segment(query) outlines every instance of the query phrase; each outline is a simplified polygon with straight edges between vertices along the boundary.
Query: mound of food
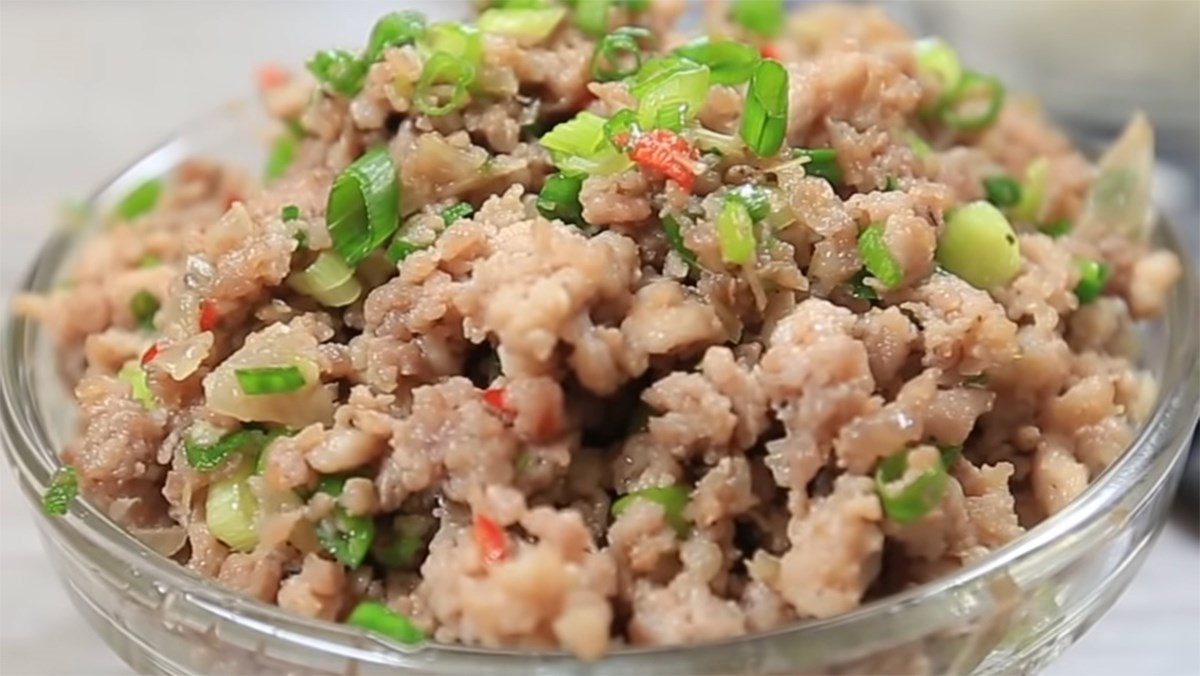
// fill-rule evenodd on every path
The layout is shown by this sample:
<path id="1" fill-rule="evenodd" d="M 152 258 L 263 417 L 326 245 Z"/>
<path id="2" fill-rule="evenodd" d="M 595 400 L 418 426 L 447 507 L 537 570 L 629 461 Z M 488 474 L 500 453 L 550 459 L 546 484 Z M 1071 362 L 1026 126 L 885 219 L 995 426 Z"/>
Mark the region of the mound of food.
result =
<path id="1" fill-rule="evenodd" d="M 1068 504 L 1128 446 L 1138 421 L 1156 401 L 1154 383 L 1129 361 L 1133 321 L 1158 314 L 1181 268 L 1172 253 L 1149 248 L 1152 131 L 1140 117 L 1095 166 L 996 78 L 965 68 L 946 43 L 913 39 L 874 8 L 816 7 L 787 18 L 774 0 L 704 5 L 705 36 L 690 41 L 671 28 L 687 7 L 681 0 L 496 1 L 471 23 L 432 23 L 409 11 L 383 16 L 362 52 L 321 51 L 306 66 L 315 78 L 271 66 L 259 73 L 263 102 L 279 123 L 264 181 L 200 159 L 134 190 L 81 252 L 65 285 L 44 297 L 22 297 L 18 306 L 54 331 L 81 408 L 80 428 L 45 507 L 63 513 L 75 489 L 164 555 L 235 590 L 303 615 L 353 623 L 402 640 L 565 650 L 591 660 L 618 646 L 697 643 L 834 615 L 978 560 Z"/>

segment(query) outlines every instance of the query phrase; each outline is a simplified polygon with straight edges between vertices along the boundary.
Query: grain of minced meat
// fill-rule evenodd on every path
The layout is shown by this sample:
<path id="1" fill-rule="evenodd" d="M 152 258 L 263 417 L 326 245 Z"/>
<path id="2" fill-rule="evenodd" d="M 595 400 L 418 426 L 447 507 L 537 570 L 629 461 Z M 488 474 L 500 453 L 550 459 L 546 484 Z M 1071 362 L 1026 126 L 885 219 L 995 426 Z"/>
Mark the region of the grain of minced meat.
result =
<path id="1" fill-rule="evenodd" d="M 62 454 L 87 498 L 166 555 L 230 588 L 302 615 L 378 628 L 372 617 L 403 618 L 402 639 L 568 651 L 591 660 L 623 645 L 684 645 L 831 616 L 978 560 L 1064 507 L 1120 454 L 1155 397 L 1154 383 L 1129 361 L 1133 321 L 1158 315 L 1181 269 L 1173 254 L 1147 246 L 1150 129 L 1141 119 L 1094 165 L 1031 106 L 1009 97 L 995 79 L 963 68 L 946 44 L 914 40 L 874 8 L 816 7 L 776 20 L 773 2 L 706 6 L 709 41 L 688 43 L 671 28 L 685 2 L 616 3 L 598 21 L 556 4 L 488 10 L 476 30 L 399 13 L 383 18 L 364 52 L 322 52 L 308 66 L 317 78 L 268 67 L 259 83 L 267 109 L 281 122 L 268 179 L 261 183 L 230 167 L 193 159 L 129 197 L 79 255 L 65 286 L 17 304 L 55 333 L 82 412 L 79 433 Z"/>

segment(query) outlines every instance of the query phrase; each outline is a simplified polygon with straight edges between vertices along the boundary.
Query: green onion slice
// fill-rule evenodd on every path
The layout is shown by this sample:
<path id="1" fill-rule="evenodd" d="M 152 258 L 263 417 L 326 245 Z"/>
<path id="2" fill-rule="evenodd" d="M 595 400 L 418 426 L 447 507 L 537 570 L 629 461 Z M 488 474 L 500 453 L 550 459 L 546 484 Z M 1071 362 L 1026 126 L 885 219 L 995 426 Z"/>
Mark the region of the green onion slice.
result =
<path id="1" fill-rule="evenodd" d="M 407 618 L 392 611 L 384 605 L 376 601 L 367 600 L 359 603 L 347 618 L 346 623 L 381 635 L 404 644 L 413 645 L 422 643 L 425 639 L 425 634 Z"/>
<path id="2" fill-rule="evenodd" d="M 822 178 L 835 186 L 840 185 L 843 177 L 838 160 L 838 155 L 835 149 L 828 148 L 808 149 L 799 148 L 792 151 L 792 158 L 806 158 L 804 165 L 806 175 Z"/>
<path id="3" fill-rule="evenodd" d="M 935 258 L 942 267 L 980 289 L 988 289 L 1006 284 L 1019 272 L 1021 265 L 1019 244 L 1015 234 L 1006 217 L 993 205 L 984 201 L 976 201 L 953 210 L 948 214 L 939 237 Z"/>
<path id="4" fill-rule="evenodd" d="M 258 452 L 265 438 L 263 431 L 252 429 L 241 429 L 229 433 L 220 438 L 217 442 L 210 444 L 198 443 L 189 437 L 185 437 L 185 457 L 188 463 L 192 468 L 202 471 L 210 471 L 218 467 L 233 453 L 242 450 Z"/>
<path id="5" fill-rule="evenodd" d="M 162 182 L 157 179 L 151 179 L 140 184 L 127 194 L 117 205 L 115 211 L 118 216 L 125 220 L 132 220 L 151 211 L 158 202 L 162 189 Z"/>
<path id="6" fill-rule="evenodd" d="M 160 302 L 156 296 L 147 290 L 143 289 L 135 293 L 130 299 L 130 311 L 138 325 L 145 330 L 154 330 L 154 319 L 161 306 Z"/>
<path id="7" fill-rule="evenodd" d="M 566 14 L 566 7 L 545 7 L 543 8 L 494 8 L 486 10 L 478 17 L 476 24 L 480 30 L 486 33 L 502 35 L 514 38 L 521 44 L 527 46 L 540 42 L 553 33 Z"/>
<path id="8" fill-rule="evenodd" d="M 934 466 L 905 483 L 898 485 L 908 468 L 908 450 L 904 450 L 881 461 L 876 468 L 875 477 L 876 486 L 884 512 L 890 520 L 903 524 L 911 523 L 920 519 L 939 505 L 944 493 L 947 477 L 946 469 L 941 460 Z"/>
<path id="9" fill-rule="evenodd" d="M 284 175 L 294 160 L 297 148 L 298 138 L 291 130 L 284 129 L 275 139 L 271 147 L 264 169 L 264 180 L 269 181 L 276 179 Z"/>
<path id="10" fill-rule="evenodd" d="M 641 132 L 636 113 L 629 109 L 621 109 L 605 122 L 603 129 L 604 135 L 612 145 L 622 151 L 627 151 Z"/>
<path id="11" fill-rule="evenodd" d="M 748 81 L 752 75 L 755 67 L 761 59 L 760 53 L 750 45 L 729 40 L 712 41 L 706 37 L 701 37 L 675 49 L 673 53 L 694 62 L 708 67 L 710 71 L 710 82 L 715 85 L 736 85 Z"/>
<path id="12" fill-rule="evenodd" d="M 739 265 L 745 265 L 753 259 L 756 247 L 756 240 L 751 215 L 746 205 L 740 199 L 725 199 L 716 227 L 723 260 L 728 263 Z"/>
<path id="13" fill-rule="evenodd" d="M 738 24 L 750 32 L 765 37 L 775 37 L 784 29 L 785 21 L 782 0 L 733 0 L 730 11 L 730 17 Z"/>
<path id="14" fill-rule="evenodd" d="M 257 524 L 259 513 L 258 502 L 247 479 L 253 473 L 254 463 L 247 460 L 243 461 L 236 471 L 229 476 L 209 485 L 206 500 L 205 522 L 212 535 L 235 550 L 245 552 L 252 551 L 258 542 Z"/>
<path id="15" fill-rule="evenodd" d="M 70 503 L 78 495 L 78 477 L 75 469 L 67 465 L 58 469 L 52 478 L 42 499 L 42 510 L 44 514 L 51 516 L 62 516 L 66 514 Z"/>
<path id="16" fill-rule="evenodd" d="M 574 24 L 584 33 L 592 37 L 600 37 L 607 31 L 610 0 L 580 0 L 575 3 L 574 16 Z"/>
<path id="17" fill-rule="evenodd" d="M 943 91 L 950 91 L 958 84 L 962 77 L 963 73 L 958 56 L 954 49 L 941 39 L 936 37 L 919 40 L 915 44 L 915 53 L 918 72 L 927 73 L 941 84 Z"/>
<path id="18" fill-rule="evenodd" d="M 849 282 L 849 287 L 851 295 L 862 300 L 870 302 L 877 301 L 879 297 L 875 289 L 865 283 L 868 271 L 864 269 L 858 272 Z"/>
<path id="19" fill-rule="evenodd" d="M 370 63 L 361 60 L 355 55 L 345 50 L 322 50 L 311 57 L 306 66 L 316 79 L 330 90 L 345 97 L 354 97 L 361 89 Z"/>
<path id="20" fill-rule="evenodd" d="M 942 97 L 935 111 L 936 116 L 947 126 L 962 131 L 979 131 L 988 127 L 997 119 L 1005 98 L 1005 88 L 998 78 L 966 70 L 954 88 Z"/>
<path id="21" fill-rule="evenodd" d="M 449 226 L 461 219 L 470 217 L 474 212 L 473 206 L 468 202 L 458 202 L 440 211 L 440 216 L 445 226 Z"/>
<path id="22" fill-rule="evenodd" d="M 740 200 L 747 208 L 752 221 L 762 221 L 770 215 L 771 205 L 771 197 L 769 191 L 761 186 L 747 184 L 736 187 L 730 190 L 728 196 L 733 199 Z"/>
<path id="23" fill-rule="evenodd" d="M 1106 285 L 1112 269 L 1105 262 L 1090 260 L 1079 260 L 1077 264 L 1081 274 L 1080 279 L 1075 288 L 1074 292 L 1081 305 L 1093 302 L 1100 296 Z"/>
<path id="24" fill-rule="evenodd" d="M 1039 157 L 1031 162 L 1026 166 L 1024 179 L 1021 188 L 1021 195 L 1019 200 L 1012 210 L 1012 214 L 1015 219 L 1028 223 L 1036 222 L 1040 216 L 1047 190 L 1049 174 L 1049 160 L 1045 157 Z"/>
<path id="25" fill-rule="evenodd" d="M 597 44 L 589 66 L 593 77 L 597 82 L 607 82 L 621 79 L 634 75 L 642 67 L 641 48 L 638 41 L 650 38 L 650 32 L 645 28 L 625 26 L 617 29 L 603 37 Z"/>
<path id="26" fill-rule="evenodd" d="M 903 280 L 903 271 L 886 246 L 883 226 L 879 224 L 871 224 L 860 234 L 857 245 L 858 250 L 864 262 L 865 269 L 889 289 L 895 289 Z"/>
<path id="27" fill-rule="evenodd" d="M 638 490 L 621 497 L 612 504 L 611 513 L 614 518 L 618 518 L 630 505 L 639 500 L 647 500 L 658 504 L 663 508 L 667 522 L 674 528 L 680 537 L 685 537 L 690 530 L 690 523 L 684 513 L 690 500 L 689 491 L 685 486 L 674 485 L 663 487 L 654 487 Z"/>
<path id="28" fill-rule="evenodd" d="M 583 180 L 581 176 L 574 176 L 558 173 L 548 177 L 539 194 L 536 203 L 539 213 L 547 219 L 557 219 L 565 223 L 578 226 L 585 225 L 579 197 Z"/>
<path id="29" fill-rule="evenodd" d="M 788 102 L 788 72 L 779 62 L 765 58 L 756 65 L 750 84 L 739 132 L 749 148 L 760 157 L 772 156 L 780 150 L 787 130 Z"/>
<path id="30" fill-rule="evenodd" d="M 694 252 L 687 248 L 683 238 L 680 224 L 672 215 L 664 215 L 662 218 L 662 225 L 667 241 L 670 246 L 685 262 L 692 271 L 697 270 L 699 266 L 697 258 Z"/>
<path id="31" fill-rule="evenodd" d="M 147 375 L 143 367 L 135 360 L 131 360 L 123 365 L 116 377 L 130 386 L 131 390 L 131 396 L 147 410 L 151 411 L 156 409 L 156 402 L 153 394 L 149 388 L 147 380 Z"/>
<path id="32" fill-rule="evenodd" d="M 676 111 L 683 107 L 683 120 L 689 121 L 698 115 L 707 98 L 709 87 L 709 71 L 707 67 L 679 57 L 668 56 L 647 61 L 630 81 L 629 90 L 639 100 L 638 119 L 643 129 L 655 128 L 661 111 L 665 109 Z"/>
<path id="33" fill-rule="evenodd" d="M 1021 188 L 1017 181 L 1007 176 L 992 176 L 983 179 L 983 185 L 987 201 L 1002 209 L 1015 206 L 1021 201 Z"/>
<path id="34" fill-rule="evenodd" d="M 333 515 L 318 524 L 316 530 L 317 538 L 323 548 L 341 562 L 352 569 L 358 568 L 363 562 L 369 552 L 375 536 L 375 528 L 373 520 L 366 516 L 352 516 L 339 506 L 335 510 Z"/>
<path id="35" fill-rule="evenodd" d="M 554 162 L 561 172 L 573 175 L 608 175 L 620 172 L 632 166 L 632 161 L 612 145 L 605 136 L 605 119 L 584 110 L 572 119 L 555 126 L 540 139 L 541 145 L 549 151 Z"/>
<path id="36" fill-rule="evenodd" d="M 431 117 L 446 115 L 464 106 L 469 101 L 469 88 L 475 78 L 475 67 L 468 61 L 447 53 L 439 52 L 429 57 L 424 66 L 414 93 L 413 104 L 417 110 Z"/>
<path id="37" fill-rule="evenodd" d="M 473 67 L 481 63 L 483 52 L 483 41 L 481 32 L 474 26 L 457 22 L 440 22 L 429 26 L 417 43 L 421 55 L 427 60 L 436 53 L 444 53 L 462 60 Z"/>
<path id="38" fill-rule="evenodd" d="M 390 47 L 396 47 L 412 44 L 424 33 L 426 25 L 426 19 L 421 13 L 412 11 L 392 12 L 380 18 L 373 27 L 362 59 L 368 63 L 373 63 L 381 57 L 384 50 Z"/>
<path id="39" fill-rule="evenodd" d="M 1039 231 L 1053 238 L 1059 238 L 1065 236 L 1070 233 L 1073 227 L 1073 223 L 1068 219 L 1065 218 L 1040 226 Z"/>
<path id="40" fill-rule="evenodd" d="M 265 395 L 289 393 L 300 389 L 306 385 L 307 381 L 297 366 L 290 366 L 241 368 L 235 370 L 236 379 L 243 392 L 248 395 Z"/>
<path id="41" fill-rule="evenodd" d="M 366 153 L 343 171 L 334 181 L 327 203 L 328 230 L 333 241 L 333 248 L 349 266 L 355 266 L 386 241 L 398 228 L 399 188 L 396 170 L 386 147 L 381 146 Z"/>
<path id="42" fill-rule="evenodd" d="M 354 270 L 348 266 L 342 258 L 332 251 L 321 251 L 317 257 L 305 270 L 292 273 L 287 279 L 287 284 L 298 292 L 311 297 L 327 307 L 343 307 L 351 304 L 361 296 L 362 286 L 354 275 Z"/>
<path id="43" fill-rule="evenodd" d="M 281 218 L 283 222 L 290 222 L 298 219 L 300 214 L 300 210 L 298 206 L 293 204 L 285 205 L 281 210 Z"/>

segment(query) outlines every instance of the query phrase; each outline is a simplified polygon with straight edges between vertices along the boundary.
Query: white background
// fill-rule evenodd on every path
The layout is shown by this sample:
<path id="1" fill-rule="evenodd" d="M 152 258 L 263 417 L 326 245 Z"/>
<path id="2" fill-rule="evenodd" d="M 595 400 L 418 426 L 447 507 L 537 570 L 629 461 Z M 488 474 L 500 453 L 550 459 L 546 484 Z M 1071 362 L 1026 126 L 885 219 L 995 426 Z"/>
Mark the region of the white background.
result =
<path id="1" fill-rule="evenodd" d="M 191 119 L 225 101 L 250 94 L 254 66 L 268 61 L 296 65 L 317 48 L 361 45 L 375 17 L 404 3 L 222 2 L 5 2 L 0 3 L 0 287 L 5 295 L 13 289 L 65 199 L 82 196 L 114 171 Z M 1049 671 L 1054 674 L 1200 675 L 1200 549 L 1194 524 L 1176 519 L 1169 526 L 1131 588 L 1114 609 Z M 28 509 L 5 466 L 0 475 L 0 674 L 124 674 L 128 672 L 75 613 L 42 558 Z M 429 13 L 452 11 L 446 2 Z"/>

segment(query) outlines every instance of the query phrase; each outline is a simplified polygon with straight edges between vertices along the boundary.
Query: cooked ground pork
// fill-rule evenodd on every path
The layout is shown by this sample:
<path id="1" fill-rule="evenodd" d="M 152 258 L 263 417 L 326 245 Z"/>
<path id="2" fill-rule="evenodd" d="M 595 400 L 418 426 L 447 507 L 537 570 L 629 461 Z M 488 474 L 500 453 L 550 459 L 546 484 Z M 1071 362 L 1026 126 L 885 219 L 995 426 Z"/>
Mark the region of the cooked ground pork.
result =
<path id="1" fill-rule="evenodd" d="M 439 54 L 425 37 L 380 45 L 351 86 L 316 67 L 322 82 L 276 70 L 263 79 L 263 100 L 294 148 L 290 163 L 262 186 L 231 167 L 191 159 L 162 180 L 157 201 L 133 214 L 123 209 L 84 248 L 61 288 L 17 303 L 55 334 L 81 409 L 80 431 L 63 453 L 87 497 L 171 557 L 234 590 L 309 617 L 341 622 L 364 600 L 380 601 L 434 641 L 570 652 L 590 660 L 623 645 L 663 645 L 707 641 L 833 615 L 979 559 L 1065 507 L 1121 453 L 1156 397 L 1153 384 L 1130 360 L 1132 322 L 1159 314 L 1181 270 L 1174 255 L 1146 245 L 1143 222 L 1102 238 L 1072 236 L 1062 222 L 1096 223 L 1110 191 L 1112 156 L 1093 166 L 1034 109 L 1004 102 L 996 118 L 968 128 L 944 113 L 957 91 L 926 70 L 910 37 L 876 9 L 820 6 L 794 15 L 778 38 L 763 38 L 708 2 L 708 28 L 785 63 L 784 148 L 760 151 L 741 121 L 755 100 L 745 79 L 716 84 L 675 124 L 590 140 L 601 156 L 541 143 L 548 129 L 647 105 L 629 80 L 593 82 L 595 38 L 561 16 L 542 35 L 483 33 L 469 91 L 431 89 L 425 70 Z M 992 198 L 1018 257 L 999 283 L 982 285 L 944 250 L 960 208 Z M 400 200 L 347 214 L 330 191 L 373 189 L 347 180 L 369 155 L 383 162 Z M 669 31 L 684 2 L 614 5 L 608 24 L 649 27 L 660 55 L 684 41 Z M 364 235 L 396 207 L 385 234 L 359 261 L 346 258 L 346 231 L 360 217 Z M 303 276 L 323 262 L 340 263 L 347 273 L 315 284 Z M 986 178 L 1018 184 L 1023 200 L 995 198 Z"/>

